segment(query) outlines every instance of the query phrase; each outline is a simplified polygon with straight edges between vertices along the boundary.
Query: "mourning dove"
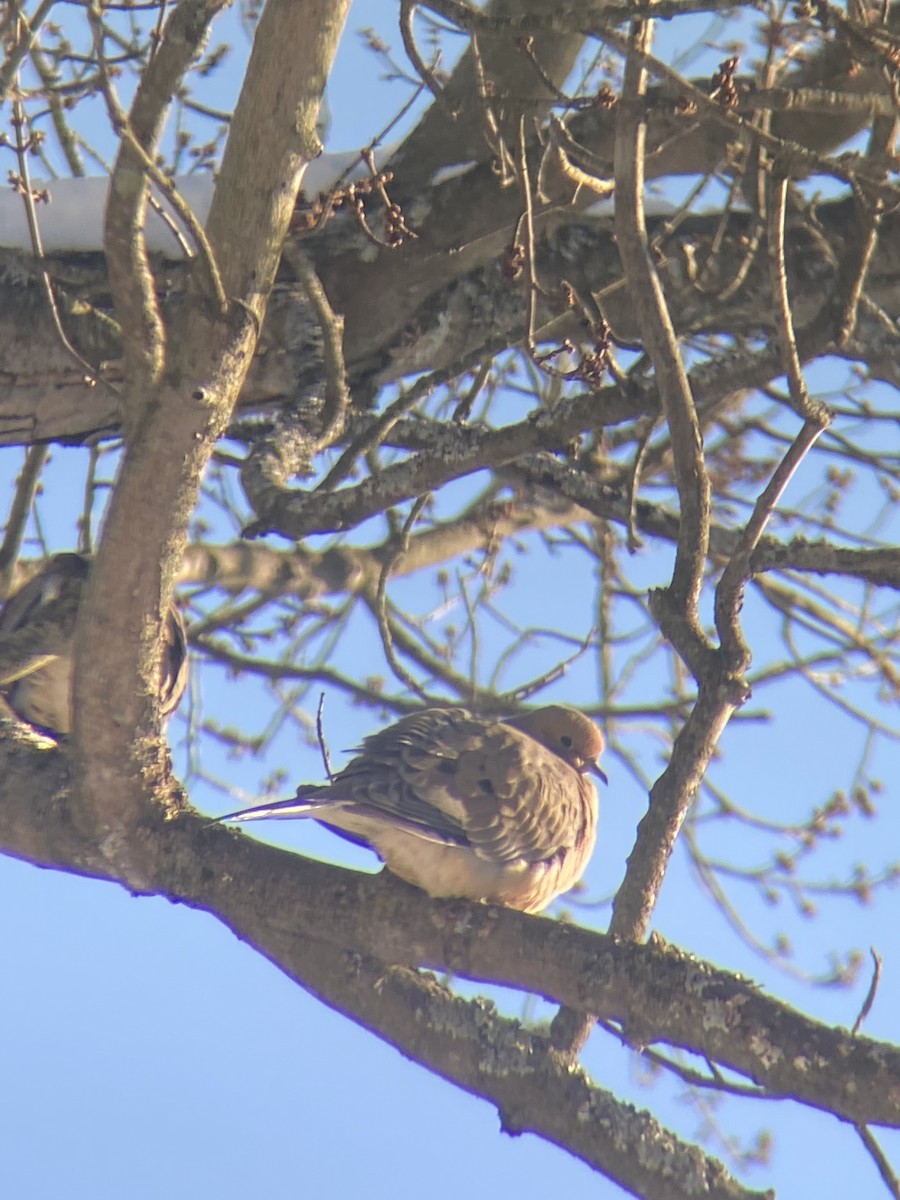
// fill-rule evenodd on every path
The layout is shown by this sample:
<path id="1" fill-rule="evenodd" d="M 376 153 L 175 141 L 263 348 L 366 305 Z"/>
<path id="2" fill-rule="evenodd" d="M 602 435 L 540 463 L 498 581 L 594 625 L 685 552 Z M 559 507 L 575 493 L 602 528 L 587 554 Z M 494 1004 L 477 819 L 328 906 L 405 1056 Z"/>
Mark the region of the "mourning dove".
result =
<path id="1" fill-rule="evenodd" d="M 266 818 L 313 817 L 338 834 L 374 850 L 392 872 L 435 897 L 459 897 L 501 904 L 528 912 L 540 911 L 579 880 L 595 846 L 598 796 L 588 771 L 607 781 L 597 762 L 604 746 L 602 733 L 587 716 L 571 708 L 555 705 L 504 721 L 475 715 L 461 708 L 422 710 L 365 739 L 361 752 L 327 785 L 301 785 L 294 799 L 267 804 L 219 819 L 244 821 Z"/>
<path id="2" fill-rule="evenodd" d="M 78 606 L 90 568 L 89 559 L 77 553 L 61 553 L 49 559 L 43 568 L 5 602 L 0 614 L 0 639 L 5 643 L 0 668 L 0 689 L 9 705 L 22 720 L 52 734 L 69 734 L 72 728 L 71 689 L 73 639 Z M 164 623 L 160 671 L 160 710 L 167 717 L 178 705 L 189 677 L 185 625 L 176 604 L 172 603 Z"/>

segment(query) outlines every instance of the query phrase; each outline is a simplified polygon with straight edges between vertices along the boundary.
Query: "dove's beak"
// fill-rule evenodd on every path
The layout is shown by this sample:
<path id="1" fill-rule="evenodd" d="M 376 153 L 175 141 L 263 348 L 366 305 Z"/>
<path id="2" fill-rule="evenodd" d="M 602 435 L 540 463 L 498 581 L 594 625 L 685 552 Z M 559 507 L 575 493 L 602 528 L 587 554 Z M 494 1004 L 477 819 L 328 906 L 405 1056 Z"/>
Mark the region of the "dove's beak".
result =
<path id="1" fill-rule="evenodd" d="M 594 775 L 601 780 L 604 784 L 608 786 L 608 778 L 606 774 L 596 761 L 586 761 L 585 766 L 586 770 Z"/>

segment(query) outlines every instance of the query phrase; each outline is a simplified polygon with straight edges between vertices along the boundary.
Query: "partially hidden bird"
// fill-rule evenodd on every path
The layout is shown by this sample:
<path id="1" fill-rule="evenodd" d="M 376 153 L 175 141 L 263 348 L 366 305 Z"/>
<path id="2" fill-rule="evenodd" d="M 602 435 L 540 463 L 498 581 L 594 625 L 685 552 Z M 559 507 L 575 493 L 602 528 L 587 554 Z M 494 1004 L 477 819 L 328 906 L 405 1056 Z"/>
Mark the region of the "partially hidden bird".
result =
<path id="1" fill-rule="evenodd" d="M 503 720 L 479 716 L 461 708 L 429 708 L 408 716 L 364 740 L 359 754 L 326 785 L 300 785 L 294 798 L 262 805 L 218 818 L 224 821 L 311 817 L 343 837 L 375 851 L 391 872 L 435 897 L 455 897 L 500 904 L 527 912 L 538 912 L 580 880 L 595 846 L 598 806 L 597 792 L 589 774 L 607 780 L 597 762 L 604 748 L 603 734 L 589 717 L 570 707 L 554 705 Z"/>
<path id="2" fill-rule="evenodd" d="M 0 638 L 14 644 L 17 632 L 22 645 L 12 665 L 0 666 L 0 692 L 19 718 L 47 733 L 68 735 L 72 728 L 71 694 L 75 621 L 85 582 L 90 572 L 90 560 L 84 555 L 68 552 L 52 556 L 35 576 L 6 600 L 0 612 Z M 160 660 L 159 695 L 161 714 L 166 718 L 177 706 L 187 685 L 189 668 L 185 627 L 179 608 L 172 602 L 163 625 L 163 643 Z"/>

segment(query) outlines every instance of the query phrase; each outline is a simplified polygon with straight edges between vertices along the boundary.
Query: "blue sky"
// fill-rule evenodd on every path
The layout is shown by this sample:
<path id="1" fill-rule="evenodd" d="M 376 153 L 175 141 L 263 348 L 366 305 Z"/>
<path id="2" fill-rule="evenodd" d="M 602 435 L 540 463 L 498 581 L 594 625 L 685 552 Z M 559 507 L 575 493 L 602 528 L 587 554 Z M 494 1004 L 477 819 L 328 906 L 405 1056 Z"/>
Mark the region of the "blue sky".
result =
<path id="1" fill-rule="evenodd" d="M 119 888 L 0 859 L 0 933 L 5 969 L 0 999 L 4 1088 L 0 1089 L 0 1147 L 8 1195 L 91 1200 L 313 1195 L 324 1200 L 355 1196 L 445 1199 L 494 1195 L 619 1197 L 621 1190 L 535 1137 L 508 1138 L 490 1106 L 462 1094 L 310 998 L 208 916 L 156 899 L 135 899 Z M 863 736 L 806 686 L 760 686 L 749 707 L 771 713 L 772 720 L 731 725 L 714 776 L 740 804 L 765 816 L 802 815 L 852 780 Z M 784 1196 L 879 1195 L 880 1185 L 852 1130 L 799 1106 L 726 1100 L 715 1111 L 719 1128 L 747 1139 L 764 1126 L 776 1135 L 772 1166 L 746 1176 L 751 1187 L 777 1185 Z M 768 968 L 735 938 L 721 915 L 696 887 L 684 848 L 676 852 L 653 924 L 658 933 L 720 966 L 755 977 L 773 994 L 826 1021 L 852 1026 L 868 985 L 867 968 L 853 989 L 812 989 Z M 882 984 L 865 1032 L 896 1041 L 900 991 L 896 953 L 897 891 L 881 891 L 872 906 L 823 899 L 820 920 L 799 922 L 785 905 L 771 911 L 751 894 L 735 892 L 767 939 L 785 927 L 797 943 L 797 963 L 820 972 L 831 949 L 876 946 L 885 956 Z M 387 18 L 395 6 L 356 0 L 331 82 L 329 150 L 361 146 L 388 121 L 406 94 L 381 82 L 381 66 L 363 47 L 356 30 L 376 25 L 401 58 L 400 38 Z M 586 1051 L 585 1065 L 599 1083 L 653 1113 L 688 1140 L 700 1136 L 701 1118 L 670 1080 L 644 1086 L 632 1055 L 596 1035 Z M 587 877 L 590 896 L 608 896 L 619 883 L 647 795 L 613 756 L 602 806 L 600 845 Z M 890 859 L 899 843 L 897 744 L 882 741 L 871 771 L 886 782 L 878 821 L 850 820 L 842 844 L 821 851 L 836 873 L 858 858 L 874 868 Z M 543 603 L 547 625 L 566 625 L 570 557 L 547 560 L 535 545 L 515 562 L 517 594 Z M 54 450 L 43 509 L 52 550 L 73 545 L 72 494 L 86 466 L 81 450 Z M 328 860 L 373 869 L 375 862 L 312 824 L 255 826 L 252 833 Z M 327 723 L 335 755 L 373 729 L 374 717 L 328 696 Z M 633 724 L 620 733 L 652 779 L 660 771 L 662 747 L 650 731 Z M 321 775 L 317 751 L 291 744 L 286 733 L 274 749 L 298 781 Z M 246 704 L 259 694 L 249 683 L 226 692 L 210 670 L 206 712 L 226 717 L 238 694 Z M 648 551 L 630 563 L 631 578 L 645 588 L 664 582 L 670 556 Z M 263 769 L 255 760 L 224 761 L 211 756 L 208 765 L 253 793 Z M 557 686 L 556 695 L 576 703 L 597 697 L 587 663 Z M 372 634 L 361 621 L 338 654 L 347 670 L 365 661 Z M 751 591 L 743 615 L 765 654 L 772 618 Z M 757 862 L 769 843 L 714 833 L 729 851 Z M 22 459 L 18 451 L 0 452 L 0 500 L 5 501 Z M 633 695 L 655 695 L 670 666 L 652 659 Z M 403 588 L 426 609 L 434 595 L 428 580 L 411 580 Z M 222 796 L 198 786 L 192 799 L 211 813 L 226 808 Z M 184 763 L 185 722 L 179 717 L 170 730 L 177 762 Z M 803 467 L 788 500 L 802 500 L 816 476 Z M 607 906 L 577 915 L 587 925 L 606 928 Z M 900 1136 L 890 1133 L 881 1142 L 900 1162 Z M 500 996 L 504 1011 L 521 1014 L 521 997 Z M 234 17 L 227 18 L 220 36 L 234 36 Z M 728 1159 L 714 1135 L 707 1149 Z M 237 54 L 225 75 L 237 78 Z"/>

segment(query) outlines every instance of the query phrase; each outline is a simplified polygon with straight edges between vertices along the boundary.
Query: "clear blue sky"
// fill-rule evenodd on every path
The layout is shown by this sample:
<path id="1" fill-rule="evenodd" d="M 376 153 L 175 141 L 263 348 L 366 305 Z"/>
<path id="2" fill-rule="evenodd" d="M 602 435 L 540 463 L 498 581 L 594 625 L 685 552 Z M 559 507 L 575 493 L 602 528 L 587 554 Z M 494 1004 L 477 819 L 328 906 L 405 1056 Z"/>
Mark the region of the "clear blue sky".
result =
<path id="1" fill-rule="evenodd" d="M 618 1198 L 620 1190 L 536 1137 L 506 1138 L 491 1107 L 457 1091 L 310 998 L 209 917 L 159 900 L 133 898 L 118 888 L 0 859 L 0 943 L 3 947 L 0 1156 L 6 1195 L 34 1200 L 187 1200 L 210 1195 L 223 1200 L 254 1195 L 342 1200 L 355 1196 L 456 1200 L 460 1196 Z M 739 802 L 763 815 L 804 814 L 836 786 L 849 786 L 860 746 L 808 688 L 760 688 L 753 702 L 776 719 L 729 729 L 715 776 Z M 767 1125 L 776 1137 L 772 1167 L 746 1177 L 752 1187 L 778 1186 L 783 1196 L 877 1196 L 881 1185 L 850 1128 L 798 1106 L 726 1100 L 715 1111 L 719 1128 L 745 1136 Z M 778 996 L 827 1021 L 852 1026 L 869 977 L 852 990 L 812 990 L 767 969 L 739 943 L 696 886 L 685 853 L 676 853 L 653 925 L 663 936 L 715 963 L 753 976 Z M 749 909 L 767 937 L 786 927 L 796 941 L 799 964 L 822 971 L 830 949 L 875 945 L 885 955 L 884 980 L 865 1032 L 896 1040 L 900 993 L 896 947 L 898 895 L 883 891 L 873 906 L 823 901 L 823 919 L 801 924 L 787 911 Z M 380 82 L 381 65 L 361 47 L 357 29 L 376 25 L 402 59 L 401 40 L 388 19 L 395 5 L 356 0 L 330 87 L 330 150 L 363 145 L 389 118 L 406 94 Z M 699 1136 L 700 1117 L 667 1079 L 645 1088 L 633 1058 L 607 1038 L 592 1039 L 585 1064 L 600 1084 L 646 1108 L 688 1140 Z M 607 764 L 611 785 L 603 800 L 600 846 L 586 879 L 592 896 L 610 895 L 619 881 L 647 797 L 615 759 Z M 875 765 L 887 785 L 878 822 L 851 821 L 833 863 L 885 863 L 900 842 L 897 793 L 900 762 L 895 743 Z M 81 451 L 55 449 L 45 504 L 53 550 L 73 545 L 71 486 L 85 468 Z M 374 868 L 374 862 L 308 822 L 254 827 L 251 832 L 324 858 Z M 329 735 L 334 749 L 354 746 L 375 719 L 328 697 Z M 566 579 L 536 551 L 516 562 L 520 589 L 552 606 L 546 583 Z M 626 735 L 652 777 L 660 770 L 658 742 L 633 730 Z M 298 780 L 320 775 L 316 753 L 280 746 Z M 649 556 L 634 563 L 632 576 L 648 586 L 664 582 L 667 558 Z M 221 774 L 239 778 L 252 793 L 260 764 L 209 760 Z M 588 675 L 575 673 L 556 692 L 572 702 L 593 699 Z M 0 501 L 5 503 L 22 456 L 0 453 Z M 348 665 L 365 655 L 366 631 L 356 631 L 341 654 Z M 745 620 L 765 638 L 767 618 L 750 595 Z M 197 806 L 221 812 L 221 797 L 197 790 Z M 603 930 L 609 911 L 602 907 L 579 918 Z M 170 730 L 177 757 L 183 763 L 181 717 Z M 883 1146 L 900 1162 L 900 1136 L 884 1135 Z M 504 996 L 504 1011 L 520 1015 L 520 998 Z M 807 487 L 802 471 L 789 496 L 799 500 Z M 636 686 L 654 695 L 657 677 Z M 222 693 L 222 716 L 236 693 Z M 714 1137 L 708 1150 L 728 1158 Z"/>

